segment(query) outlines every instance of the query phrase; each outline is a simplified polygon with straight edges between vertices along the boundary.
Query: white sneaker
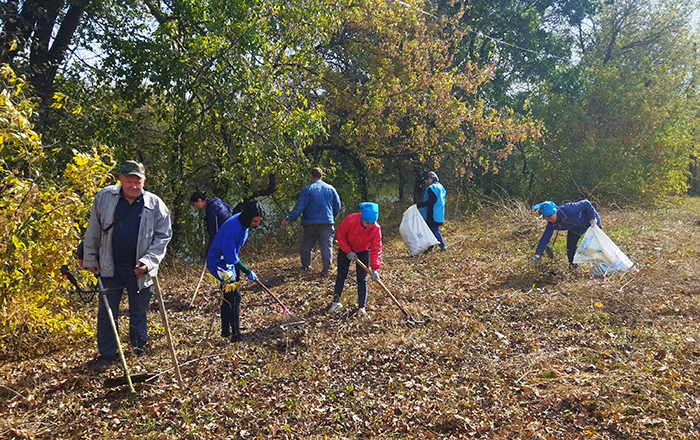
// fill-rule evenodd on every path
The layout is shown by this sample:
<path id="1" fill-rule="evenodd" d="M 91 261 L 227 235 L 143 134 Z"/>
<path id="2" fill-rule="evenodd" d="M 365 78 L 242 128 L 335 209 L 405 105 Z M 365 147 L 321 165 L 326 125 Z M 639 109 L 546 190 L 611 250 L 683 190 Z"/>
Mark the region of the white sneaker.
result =
<path id="1" fill-rule="evenodd" d="M 331 313 L 338 311 L 341 307 L 342 309 L 342 304 L 339 302 L 333 302 L 330 307 L 328 311 L 330 313 Z"/>
<path id="2" fill-rule="evenodd" d="M 368 318 L 369 316 L 367 310 L 366 312 L 366 308 L 363 307 L 358 309 L 358 313 L 363 317 L 364 317 Z"/>

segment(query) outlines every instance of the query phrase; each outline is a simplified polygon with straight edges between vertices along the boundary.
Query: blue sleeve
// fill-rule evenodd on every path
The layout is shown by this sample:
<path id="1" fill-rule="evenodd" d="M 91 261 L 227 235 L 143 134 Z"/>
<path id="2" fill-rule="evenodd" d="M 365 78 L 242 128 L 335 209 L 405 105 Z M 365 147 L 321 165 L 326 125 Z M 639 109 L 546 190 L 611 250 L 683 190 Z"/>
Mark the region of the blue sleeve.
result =
<path id="1" fill-rule="evenodd" d="M 310 197 L 308 193 L 309 192 L 308 187 L 304 187 L 294 209 L 294 210 L 285 218 L 291 222 L 295 221 L 305 210 L 309 202 Z"/>
<path id="2" fill-rule="evenodd" d="M 221 282 L 221 280 L 218 275 L 218 268 L 227 270 L 232 269 L 236 264 L 240 262 L 238 255 L 247 238 L 247 232 L 237 220 L 231 220 L 236 223 L 227 223 L 226 227 L 221 228 L 215 237 L 207 255 L 207 267 L 210 273 Z"/>
<path id="3" fill-rule="evenodd" d="M 416 205 L 418 209 L 425 207 L 434 206 L 437 201 L 437 197 L 435 193 L 433 192 L 432 188 L 427 188 L 426 192 L 429 198 L 425 201 L 421 202 Z"/>
<path id="4" fill-rule="evenodd" d="M 540 240 L 536 250 L 536 255 L 542 255 L 546 246 L 549 244 L 554 229 L 551 223 L 548 223 L 544 232 Z"/>
<path id="5" fill-rule="evenodd" d="M 218 227 L 222 226 L 216 224 L 217 218 L 215 215 L 210 216 L 206 217 L 207 228 L 207 232 L 210 237 L 214 237 L 218 230 Z"/>
<path id="6" fill-rule="evenodd" d="M 336 190 L 333 190 L 334 194 L 333 209 L 333 217 L 335 218 L 339 214 L 341 206 L 341 201 L 339 196 Z"/>
<path id="7" fill-rule="evenodd" d="M 220 199 L 216 198 L 212 198 L 206 208 L 206 214 L 205 218 L 207 225 L 207 232 L 212 239 L 225 222 L 231 215 L 230 209 L 228 205 Z"/>
<path id="8" fill-rule="evenodd" d="M 587 200 L 581 200 L 583 207 L 582 213 L 583 212 L 588 222 L 595 219 L 599 227 L 601 226 L 601 221 L 599 216 L 597 212 L 591 203 Z"/>

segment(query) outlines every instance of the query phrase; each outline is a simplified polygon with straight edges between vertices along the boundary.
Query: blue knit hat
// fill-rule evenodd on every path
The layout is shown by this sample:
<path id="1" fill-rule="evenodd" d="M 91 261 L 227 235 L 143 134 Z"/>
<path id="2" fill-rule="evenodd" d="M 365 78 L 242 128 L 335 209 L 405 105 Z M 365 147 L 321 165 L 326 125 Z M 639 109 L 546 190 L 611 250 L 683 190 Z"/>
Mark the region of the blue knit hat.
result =
<path id="1" fill-rule="evenodd" d="M 557 205 L 551 201 L 546 201 L 533 206 L 532 207 L 533 210 L 541 209 L 541 213 L 543 217 L 548 217 L 556 213 L 557 207 Z"/>
<path id="2" fill-rule="evenodd" d="M 364 202 L 359 204 L 361 210 L 361 220 L 371 223 L 375 223 L 378 219 L 378 215 L 379 209 L 377 203 L 368 202 Z"/>

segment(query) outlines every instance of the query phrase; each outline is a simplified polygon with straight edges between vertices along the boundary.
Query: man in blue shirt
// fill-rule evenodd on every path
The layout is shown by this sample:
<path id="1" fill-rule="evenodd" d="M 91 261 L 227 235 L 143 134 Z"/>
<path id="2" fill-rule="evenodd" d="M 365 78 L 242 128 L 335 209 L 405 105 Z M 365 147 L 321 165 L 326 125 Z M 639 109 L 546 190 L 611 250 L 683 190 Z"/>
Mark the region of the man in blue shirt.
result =
<path id="1" fill-rule="evenodd" d="M 564 204 L 558 207 L 553 202 L 548 201 L 532 206 L 533 210 L 541 210 L 542 217 L 548 222 L 545 230 L 538 244 L 535 255 L 530 259 L 533 261 L 539 261 L 545 249 L 549 243 L 554 230 L 567 230 L 567 254 L 570 265 L 573 265 L 573 259 L 577 250 L 578 242 L 582 236 L 590 226 L 596 225 L 601 228 L 601 220 L 599 215 L 589 200 L 584 199 L 577 202 Z"/>
<path id="2" fill-rule="evenodd" d="M 425 191 L 423 201 L 417 204 L 417 208 L 421 209 L 421 214 L 439 243 L 440 249 L 444 251 L 446 248 L 444 241 L 439 229 L 444 222 L 445 216 L 446 189 L 439 182 L 439 178 L 435 172 L 430 171 L 426 178 L 428 186 Z"/>
<path id="3" fill-rule="evenodd" d="M 332 261 L 333 253 L 334 221 L 340 210 L 341 204 L 340 197 L 334 187 L 322 181 L 323 171 L 318 167 L 311 170 L 311 183 L 303 189 L 294 209 L 282 222 L 283 227 L 288 225 L 302 215 L 303 237 L 300 255 L 302 264 L 299 270 L 310 271 L 311 267 L 312 252 L 315 245 L 318 242 L 322 258 L 323 269 L 320 275 L 325 276 L 329 274 Z"/>

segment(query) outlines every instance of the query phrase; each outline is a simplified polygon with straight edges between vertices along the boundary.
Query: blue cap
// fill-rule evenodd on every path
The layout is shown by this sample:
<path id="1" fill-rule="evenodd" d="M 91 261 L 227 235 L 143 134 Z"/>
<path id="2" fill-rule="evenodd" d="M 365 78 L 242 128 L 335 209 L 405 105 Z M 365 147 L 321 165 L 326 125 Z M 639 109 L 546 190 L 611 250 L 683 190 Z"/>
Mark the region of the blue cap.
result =
<path id="1" fill-rule="evenodd" d="M 556 204 L 550 201 L 546 201 L 539 204 L 532 206 L 533 211 L 534 210 L 541 209 L 541 213 L 543 217 L 548 217 L 556 213 L 557 208 Z"/>
<path id="2" fill-rule="evenodd" d="M 379 209 L 377 203 L 368 202 L 364 202 L 359 204 L 362 211 L 361 214 L 361 219 L 366 222 L 375 223 L 378 219 L 378 215 Z"/>

